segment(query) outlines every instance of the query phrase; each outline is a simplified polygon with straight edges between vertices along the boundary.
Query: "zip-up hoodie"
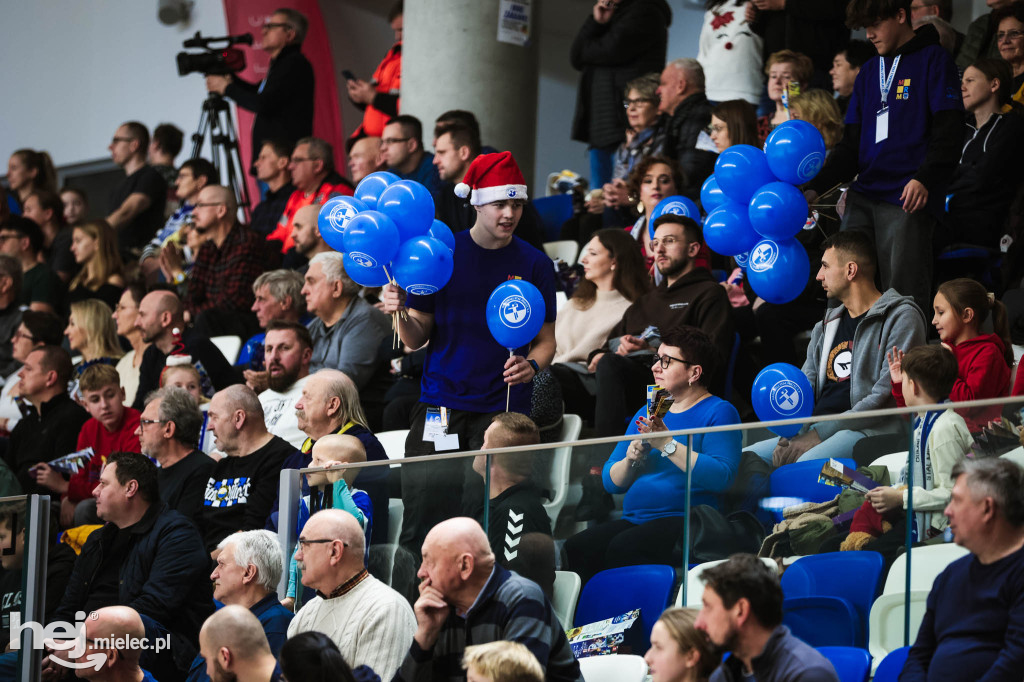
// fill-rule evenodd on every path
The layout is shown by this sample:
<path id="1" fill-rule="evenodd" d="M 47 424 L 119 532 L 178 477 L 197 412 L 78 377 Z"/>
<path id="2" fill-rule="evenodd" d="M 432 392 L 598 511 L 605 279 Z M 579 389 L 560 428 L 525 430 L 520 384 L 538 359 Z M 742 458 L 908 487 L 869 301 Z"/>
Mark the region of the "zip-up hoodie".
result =
<path id="1" fill-rule="evenodd" d="M 909 296 L 903 296 L 893 289 L 887 289 L 864 315 L 855 332 L 852 347 L 852 364 L 850 378 L 850 400 L 852 413 L 893 407 L 894 402 L 886 352 L 893 347 L 907 349 L 925 343 L 925 318 L 921 310 Z M 824 319 L 813 328 L 806 359 L 802 369 L 814 388 L 816 398 L 820 395 L 826 380 L 827 349 L 831 349 L 845 306 L 840 305 L 827 311 Z M 812 426 L 823 441 L 841 430 L 856 430 L 871 435 L 889 432 L 898 421 L 879 418 L 867 418 L 860 420 L 820 422 Z"/>

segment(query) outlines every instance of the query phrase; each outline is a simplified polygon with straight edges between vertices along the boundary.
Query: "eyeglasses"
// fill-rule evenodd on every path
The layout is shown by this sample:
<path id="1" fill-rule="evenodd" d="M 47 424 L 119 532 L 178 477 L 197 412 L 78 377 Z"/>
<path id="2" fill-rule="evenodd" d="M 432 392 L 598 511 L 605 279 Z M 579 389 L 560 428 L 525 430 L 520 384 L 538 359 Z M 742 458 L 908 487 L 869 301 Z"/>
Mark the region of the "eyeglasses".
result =
<path id="1" fill-rule="evenodd" d="M 1003 32 L 998 32 L 995 34 L 996 42 L 1001 42 L 1006 39 L 1015 40 L 1024 36 L 1024 31 L 1015 29 Z"/>
<path id="2" fill-rule="evenodd" d="M 227 205 L 223 202 L 199 202 L 194 205 L 194 208 L 207 207 L 225 205 Z"/>
<path id="3" fill-rule="evenodd" d="M 624 109 L 628 109 L 632 106 L 639 106 L 646 103 L 653 103 L 655 100 L 651 98 L 637 98 L 633 99 L 624 99 L 622 103 L 624 108 Z"/>
<path id="4" fill-rule="evenodd" d="M 410 140 L 411 138 L 408 137 L 404 138 L 383 138 L 380 143 L 382 147 L 385 146 L 389 146 L 393 144 L 396 144 Z"/>
<path id="5" fill-rule="evenodd" d="M 344 547 L 349 547 L 348 543 L 335 539 L 307 539 L 299 538 L 297 542 L 304 551 L 308 545 L 329 543 L 336 542 L 341 542 Z"/>
<path id="6" fill-rule="evenodd" d="M 710 134 L 715 133 L 719 133 L 727 130 L 727 126 L 723 125 L 711 125 L 706 128 L 706 132 Z"/>
<path id="7" fill-rule="evenodd" d="M 652 251 L 658 249 L 659 245 L 663 245 L 668 248 L 677 243 L 685 243 L 685 240 L 681 238 L 673 236 L 668 236 L 661 239 L 651 239 L 650 244 Z"/>
<path id="8" fill-rule="evenodd" d="M 127 310 L 138 309 L 138 306 L 128 305 L 123 305 L 119 303 L 115 306 L 114 312 L 119 313 Z"/>
<path id="9" fill-rule="evenodd" d="M 270 30 L 274 28 L 279 28 L 285 30 L 291 30 L 292 26 L 288 23 L 276 22 L 268 22 L 261 25 L 261 30 L 266 31 Z"/>
<path id="10" fill-rule="evenodd" d="M 154 424 L 162 424 L 167 423 L 168 420 L 159 420 L 139 419 L 140 426 L 144 426 Z"/>
<path id="11" fill-rule="evenodd" d="M 687 365 L 693 365 L 694 363 L 668 355 L 655 355 L 655 364 L 660 363 L 661 369 L 667 369 L 673 360 L 674 361 Z"/>
<path id="12" fill-rule="evenodd" d="M 0 234 L 0 241 L 5 241 L 9 239 L 20 239 L 23 235 L 13 234 Z"/>
<path id="13" fill-rule="evenodd" d="M 122 137 L 116 136 L 112 138 L 112 144 L 116 144 L 122 142 L 130 142 L 134 140 L 134 138 L 128 137 Z"/>
<path id="14" fill-rule="evenodd" d="M 309 157 L 292 157 L 291 162 L 294 163 L 299 163 L 313 161 L 319 160 Z"/>
<path id="15" fill-rule="evenodd" d="M 25 333 L 20 330 L 16 330 L 12 336 L 12 340 L 20 339 L 24 339 L 34 343 L 36 340 L 36 338 L 27 333 Z"/>

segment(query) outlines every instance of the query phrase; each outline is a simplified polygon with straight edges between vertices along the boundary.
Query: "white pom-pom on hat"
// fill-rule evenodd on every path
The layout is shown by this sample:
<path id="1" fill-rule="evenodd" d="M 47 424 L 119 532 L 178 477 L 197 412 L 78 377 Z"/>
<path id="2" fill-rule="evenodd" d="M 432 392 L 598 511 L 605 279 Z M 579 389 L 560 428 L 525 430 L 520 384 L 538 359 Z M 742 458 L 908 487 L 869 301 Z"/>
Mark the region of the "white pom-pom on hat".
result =
<path id="1" fill-rule="evenodd" d="M 461 198 L 465 198 L 469 197 L 471 190 L 470 186 L 464 182 L 460 182 L 454 187 L 454 192 L 457 196 Z"/>

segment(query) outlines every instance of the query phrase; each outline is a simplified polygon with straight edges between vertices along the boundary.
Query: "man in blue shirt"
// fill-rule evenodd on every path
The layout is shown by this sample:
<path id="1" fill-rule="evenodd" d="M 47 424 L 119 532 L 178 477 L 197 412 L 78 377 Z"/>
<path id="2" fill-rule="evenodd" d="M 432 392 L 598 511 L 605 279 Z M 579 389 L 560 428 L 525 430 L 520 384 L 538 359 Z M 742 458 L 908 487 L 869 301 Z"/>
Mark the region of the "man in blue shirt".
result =
<path id="1" fill-rule="evenodd" d="M 416 181 L 425 186 L 432 195 L 436 194 L 441 182 L 438 170 L 433 163 L 434 155 L 425 151 L 422 136 L 422 125 L 418 118 L 408 115 L 402 115 L 392 118 L 384 128 L 381 144 L 381 152 L 383 160 L 389 171 L 405 179 Z"/>
<path id="2" fill-rule="evenodd" d="M 847 25 L 864 29 L 880 55 L 866 62 L 858 73 L 847 111 L 845 135 L 818 176 L 805 187 L 810 200 L 838 185 L 856 178 L 847 193 L 842 229 L 868 231 L 876 242 L 882 291 L 894 287 L 900 294 L 912 296 L 923 310 L 931 309 L 932 237 L 937 217 L 944 209 L 945 188 L 958 164 L 963 137 L 963 107 L 957 70 L 950 56 L 939 44 L 937 31 L 929 24 L 916 31 L 910 26 L 911 0 L 852 0 L 847 10 Z"/>
<path id="3" fill-rule="evenodd" d="M 1020 679 L 1024 664 L 1024 494 L 1024 469 L 1011 461 L 999 458 L 963 461 L 952 470 L 954 485 L 950 502 L 945 511 L 956 542 L 972 552 L 950 564 L 935 580 L 928 598 L 925 616 L 900 678 L 904 681 L 982 680 L 989 682 Z"/>
<path id="4" fill-rule="evenodd" d="M 400 312 L 398 331 L 407 348 L 419 348 L 429 341 L 421 386 L 421 401 L 413 408 L 405 456 L 410 457 L 431 454 L 437 451 L 478 449 L 494 414 L 509 410 L 529 415 L 533 377 L 550 364 L 554 354 L 554 275 L 550 257 L 514 236 L 528 193 L 520 170 L 509 152 L 478 155 L 456 190 L 474 206 L 478 218 L 471 229 L 455 234 L 454 271 L 446 287 L 428 296 L 409 295 L 391 284 L 383 288 L 381 299 L 387 313 Z M 405 507 L 401 544 L 416 556 L 428 530 L 437 523 L 460 514 L 463 482 L 469 468 L 465 459 L 431 463 L 429 467 L 413 465 L 402 467 L 402 490 Z M 544 325 L 531 344 L 510 352 L 495 341 L 487 326 L 485 313 L 489 296 L 496 286 L 510 279 L 521 279 L 535 284 L 545 298 Z M 427 426 L 428 411 L 432 420 L 445 423 L 439 430 Z"/>

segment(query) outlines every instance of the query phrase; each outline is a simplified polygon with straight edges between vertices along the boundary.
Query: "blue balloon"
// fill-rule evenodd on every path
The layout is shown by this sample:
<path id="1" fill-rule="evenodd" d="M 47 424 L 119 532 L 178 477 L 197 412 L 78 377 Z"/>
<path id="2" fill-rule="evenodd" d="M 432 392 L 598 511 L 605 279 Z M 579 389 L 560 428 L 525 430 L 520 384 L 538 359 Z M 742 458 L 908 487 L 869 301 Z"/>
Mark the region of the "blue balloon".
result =
<path id="1" fill-rule="evenodd" d="M 442 242 L 431 237 L 417 237 L 402 243 L 394 260 L 393 273 L 399 286 L 414 295 L 431 295 L 447 284 L 453 271 L 453 260 L 452 251 Z"/>
<path id="2" fill-rule="evenodd" d="M 810 381 L 800 369 L 788 363 L 774 363 L 764 368 L 756 377 L 752 388 L 751 401 L 757 415 L 761 421 L 810 417 L 813 411 L 814 395 Z M 780 436 L 788 438 L 797 434 L 801 427 L 798 423 L 794 425 L 771 427 L 772 431 Z"/>
<path id="3" fill-rule="evenodd" d="M 745 271 L 748 266 L 749 252 L 744 252 L 733 256 L 737 266 L 741 268 Z"/>
<path id="4" fill-rule="evenodd" d="M 345 196 L 336 196 L 326 201 L 321 208 L 318 215 L 318 228 L 322 238 L 331 248 L 337 251 L 344 251 L 344 230 L 348 223 L 359 213 L 368 209 L 364 203 L 353 197 Z"/>
<path id="5" fill-rule="evenodd" d="M 423 236 L 428 233 L 434 219 L 435 210 L 433 198 L 428 190 L 420 183 L 410 180 L 401 180 L 388 186 L 381 194 L 378 200 L 378 209 L 393 220 L 398 228 L 401 242 L 405 242 L 416 237 Z"/>
<path id="6" fill-rule="evenodd" d="M 700 193 L 700 200 L 705 213 L 709 213 L 726 202 L 728 200 L 718 183 L 717 178 L 713 174 L 704 181 Z"/>
<path id="7" fill-rule="evenodd" d="M 379 197 L 386 188 L 392 184 L 401 180 L 399 176 L 386 171 L 378 171 L 369 174 L 360 181 L 356 187 L 354 196 L 372 210 L 377 210 L 377 205 Z"/>
<path id="8" fill-rule="evenodd" d="M 695 220 L 699 225 L 701 221 L 701 215 L 698 207 L 695 202 L 688 198 L 683 196 L 676 195 L 667 197 L 661 200 L 652 211 L 647 221 L 648 229 L 651 238 L 654 239 L 654 232 L 653 223 L 661 216 L 667 214 L 672 214 L 685 216 Z"/>
<path id="9" fill-rule="evenodd" d="M 398 230 L 391 219 L 382 213 L 371 209 L 358 214 L 348 222 L 344 235 L 345 250 L 352 261 L 364 267 L 373 268 L 384 266 L 393 259 L 398 250 L 399 241 Z"/>
<path id="10" fill-rule="evenodd" d="M 347 275 L 358 284 L 365 287 L 376 287 L 388 284 L 390 280 L 383 266 L 373 267 L 366 267 L 353 260 L 347 252 L 343 257 L 343 264 Z"/>
<path id="11" fill-rule="evenodd" d="M 703 232 L 705 241 L 710 249 L 722 255 L 733 256 L 746 252 L 762 238 L 754 230 L 750 223 L 746 207 L 731 201 L 729 201 L 711 212 L 704 221 Z"/>
<path id="12" fill-rule="evenodd" d="M 753 229 L 765 238 L 774 239 L 790 239 L 802 230 L 808 217 L 808 204 L 802 192 L 793 185 L 783 182 L 774 182 L 766 185 L 756 192 L 749 203 L 749 218 Z"/>
<path id="13" fill-rule="evenodd" d="M 440 220 L 434 219 L 429 231 L 429 236 L 438 240 L 447 245 L 450 250 L 454 251 L 455 245 L 455 240 L 454 235 L 449 227 Z"/>
<path id="14" fill-rule="evenodd" d="M 720 153 L 716 162 L 714 174 L 722 191 L 732 200 L 742 204 L 747 204 L 755 192 L 764 185 L 776 180 L 769 167 L 763 151 L 752 146 L 740 144 L 731 146 Z"/>
<path id="15" fill-rule="evenodd" d="M 526 280 L 510 280 L 501 283 L 494 289 L 489 297 L 485 313 L 488 327 L 496 341 L 503 347 L 512 350 L 525 346 L 534 340 L 544 324 L 546 308 L 542 294 L 536 286 Z"/>
<path id="16" fill-rule="evenodd" d="M 772 173 L 780 179 L 791 184 L 798 185 L 808 182 L 816 176 L 825 162 L 826 148 L 822 135 L 812 124 L 803 120 L 791 120 L 778 125 L 767 137 L 765 147 L 767 162 Z"/>
<path id="17" fill-rule="evenodd" d="M 806 288 L 810 271 L 808 255 L 802 244 L 795 239 L 779 240 L 764 239 L 756 244 L 750 252 L 747 270 L 747 279 L 756 294 L 769 303 L 778 304 L 786 303 L 796 298 Z"/>

